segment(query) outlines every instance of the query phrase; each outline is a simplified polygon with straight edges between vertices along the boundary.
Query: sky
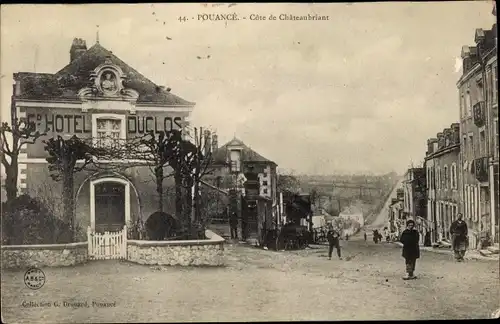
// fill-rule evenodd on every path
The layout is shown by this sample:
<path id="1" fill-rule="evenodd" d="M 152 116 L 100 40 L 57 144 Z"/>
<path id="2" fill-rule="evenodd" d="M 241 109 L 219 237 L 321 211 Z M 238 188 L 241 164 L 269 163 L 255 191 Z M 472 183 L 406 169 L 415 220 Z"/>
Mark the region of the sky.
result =
<path id="1" fill-rule="evenodd" d="M 73 37 L 84 38 L 89 48 L 95 44 L 98 29 L 100 44 L 157 84 L 172 88 L 172 93 L 196 104 L 192 116 L 193 125 L 207 126 L 217 131 L 221 145 L 235 136 L 265 157 L 276 162 L 281 170 L 298 174 L 366 173 L 377 174 L 394 171 L 402 174 L 412 163 L 416 165 L 424 160 L 427 139 L 459 120 L 457 81 L 461 74 L 460 52 L 463 45 L 473 45 L 475 28 L 489 29 L 495 21 L 492 1 L 452 2 L 295 4 L 239 4 L 235 5 L 167 4 L 1 5 L 1 118 L 8 121 L 13 72 L 35 72 L 55 73 L 69 62 L 69 51 Z M 280 14 L 329 16 L 325 21 L 295 21 L 269 20 L 269 16 Z M 198 21 L 198 15 L 237 13 L 239 21 Z M 250 20 L 250 14 L 265 16 L 266 20 Z"/>

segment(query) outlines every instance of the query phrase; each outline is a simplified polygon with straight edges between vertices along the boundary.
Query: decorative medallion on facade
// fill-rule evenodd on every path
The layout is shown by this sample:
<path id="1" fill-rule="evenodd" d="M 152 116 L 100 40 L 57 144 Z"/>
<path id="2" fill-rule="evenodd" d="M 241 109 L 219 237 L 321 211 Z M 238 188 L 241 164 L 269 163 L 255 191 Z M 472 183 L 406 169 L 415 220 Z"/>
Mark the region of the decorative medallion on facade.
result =
<path id="1" fill-rule="evenodd" d="M 123 86 L 123 84 L 127 77 L 123 72 L 119 66 L 115 65 L 108 59 L 91 72 L 90 76 L 91 86 L 81 89 L 78 94 L 80 98 L 84 103 L 84 111 L 88 109 L 109 109 L 109 101 L 113 101 L 113 108 L 120 110 L 126 109 L 135 112 L 135 103 L 139 96 L 138 92 L 132 89 L 128 89 Z M 100 102 L 107 101 L 107 104 Z"/>

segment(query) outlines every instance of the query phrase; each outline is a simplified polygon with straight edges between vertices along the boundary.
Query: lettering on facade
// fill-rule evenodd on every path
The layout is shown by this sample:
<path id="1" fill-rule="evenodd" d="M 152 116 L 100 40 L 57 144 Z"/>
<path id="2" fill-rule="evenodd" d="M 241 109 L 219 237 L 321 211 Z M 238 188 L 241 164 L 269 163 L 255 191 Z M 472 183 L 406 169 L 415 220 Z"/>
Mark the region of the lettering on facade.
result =
<path id="1" fill-rule="evenodd" d="M 168 131 L 176 129 L 180 129 L 182 127 L 181 123 L 183 118 L 179 117 L 149 117 L 129 116 L 127 120 L 127 125 L 128 133 L 143 133 L 153 131 L 156 133 L 159 133 L 163 131 Z"/>
<path id="2" fill-rule="evenodd" d="M 27 122 L 36 124 L 37 130 L 48 133 L 50 132 L 72 134 L 92 133 L 91 114 L 40 114 L 28 113 L 26 118 Z M 128 134 L 146 133 L 152 131 L 159 133 L 163 131 L 169 131 L 175 129 L 180 129 L 182 126 L 182 117 L 177 117 L 128 116 L 126 125 Z"/>
<path id="3" fill-rule="evenodd" d="M 77 134 L 82 133 L 91 133 L 92 131 L 91 125 L 90 116 L 86 115 L 55 114 L 39 114 L 27 113 L 27 122 L 29 123 L 34 122 L 39 130 L 43 132 L 69 133 L 73 133 Z"/>

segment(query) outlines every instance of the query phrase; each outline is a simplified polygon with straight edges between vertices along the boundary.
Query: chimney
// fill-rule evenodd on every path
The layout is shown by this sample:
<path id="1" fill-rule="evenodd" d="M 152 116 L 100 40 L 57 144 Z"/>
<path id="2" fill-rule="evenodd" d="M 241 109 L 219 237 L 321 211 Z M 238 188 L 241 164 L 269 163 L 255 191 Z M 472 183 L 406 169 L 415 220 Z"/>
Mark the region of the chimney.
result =
<path id="1" fill-rule="evenodd" d="M 213 133 L 212 136 L 212 144 L 211 142 L 212 148 L 212 152 L 215 152 L 218 148 L 218 138 L 217 134 Z"/>
<path id="2" fill-rule="evenodd" d="M 460 142 L 460 124 L 458 123 L 453 123 L 452 125 L 451 123 L 451 128 L 453 131 L 453 141 L 452 139 L 453 144 L 459 144 Z"/>
<path id="3" fill-rule="evenodd" d="M 436 138 L 437 136 L 437 142 L 438 150 L 442 149 L 444 146 L 444 133 L 442 132 L 438 132 Z"/>
<path id="4" fill-rule="evenodd" d="M 428 155 L 434 153 L 434 144 L 436 141 L 436 139 L 434 138 L 430 138 L 432 139 L 428 139 L 427 144 L 428 148 L 427 153 Z"/>
<path id="5" fill-rule="evenodd" d="M 443 137 L 444 145 L 447 146 L 446 144 L 446 140 L 448 140 L 448 145 L 452 143 L 452 129 L 448 128 L 445 128 L 443 132 Z"/>
<path id="6" fill-rule="evenodd" d="M 72 62 L 85 52 L 87 51 L 86 41 L 82 39 L 78 38 L 74 38 L 72 45 L 70 49 L 70 63 Z"/>

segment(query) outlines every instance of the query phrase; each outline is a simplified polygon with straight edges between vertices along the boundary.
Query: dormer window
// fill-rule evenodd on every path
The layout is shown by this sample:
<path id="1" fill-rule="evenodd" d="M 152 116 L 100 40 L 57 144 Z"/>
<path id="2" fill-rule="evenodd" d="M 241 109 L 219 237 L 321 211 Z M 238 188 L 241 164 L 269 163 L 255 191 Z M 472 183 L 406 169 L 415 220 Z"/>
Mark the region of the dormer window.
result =
<path id="1" fill-rule="evenodd" d="M 231 150 L 230 153 L 230 164 L 231 172 L 240 172 L 241 170 L 241 151 L 239 150 Z"/>

